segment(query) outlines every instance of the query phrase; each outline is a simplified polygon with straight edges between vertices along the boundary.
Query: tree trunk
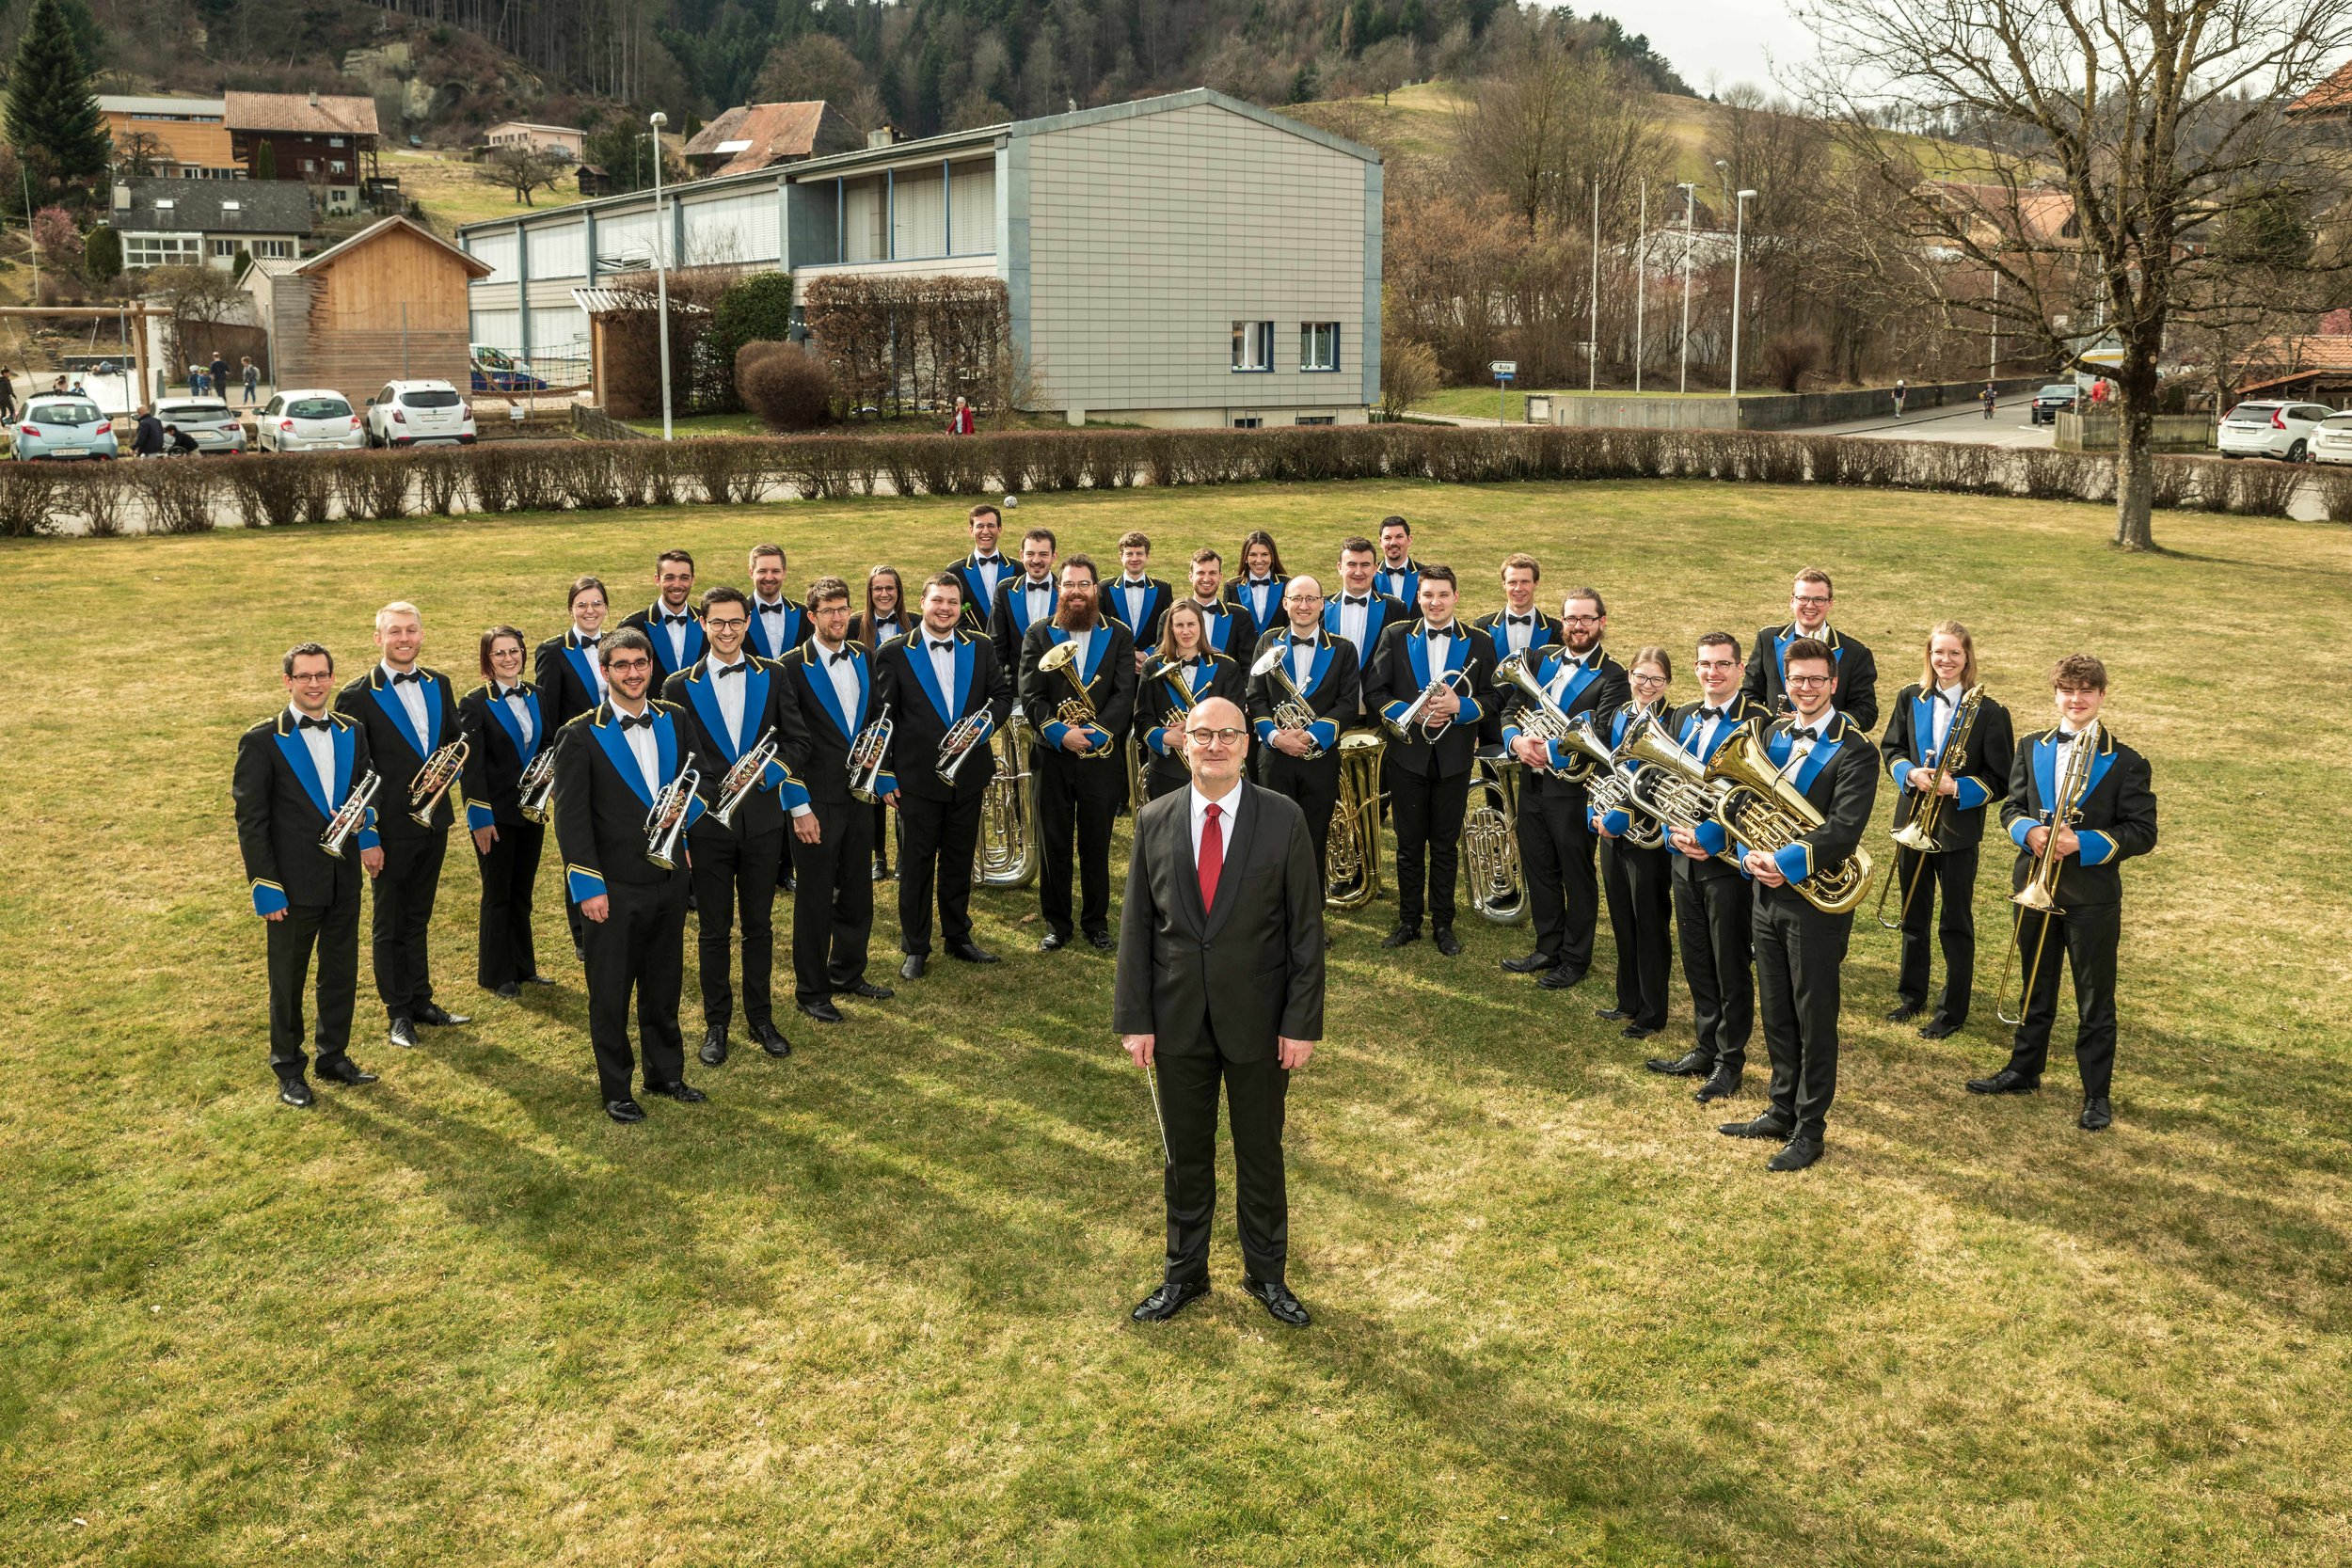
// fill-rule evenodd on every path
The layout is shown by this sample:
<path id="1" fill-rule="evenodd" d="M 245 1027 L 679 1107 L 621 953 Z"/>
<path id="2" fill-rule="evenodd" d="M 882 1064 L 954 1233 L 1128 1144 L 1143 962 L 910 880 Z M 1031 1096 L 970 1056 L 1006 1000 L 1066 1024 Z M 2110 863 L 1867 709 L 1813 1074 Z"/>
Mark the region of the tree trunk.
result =
<path id="1" fill-rule="evenodd" d="M 2152 526 L 2153 462 L 2151 447 L 2156 391 L 2155 354 L 2153 345 L 2145 347 L 2126 340 L 2124 359 L 2114 376 L 2119 432 L 2116 466 L 2117 523 L 2114 543 L 2118 548 L 2137 551 L 2155 550 Z"/>

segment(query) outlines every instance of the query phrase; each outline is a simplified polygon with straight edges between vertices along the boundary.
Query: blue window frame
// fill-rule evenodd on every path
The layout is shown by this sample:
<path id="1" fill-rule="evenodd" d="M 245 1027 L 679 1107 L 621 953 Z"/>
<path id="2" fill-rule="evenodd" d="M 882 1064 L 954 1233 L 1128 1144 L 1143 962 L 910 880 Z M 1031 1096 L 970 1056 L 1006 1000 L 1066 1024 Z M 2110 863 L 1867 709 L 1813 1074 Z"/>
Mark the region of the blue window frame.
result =
<path id="1" fill-rule="evenodd" d="M 1335 322 L 1308 322 L 1300 325 L 1300 371 L 1318 372 L 1337 372 L 1340 368 L 1340 325 Z"/>

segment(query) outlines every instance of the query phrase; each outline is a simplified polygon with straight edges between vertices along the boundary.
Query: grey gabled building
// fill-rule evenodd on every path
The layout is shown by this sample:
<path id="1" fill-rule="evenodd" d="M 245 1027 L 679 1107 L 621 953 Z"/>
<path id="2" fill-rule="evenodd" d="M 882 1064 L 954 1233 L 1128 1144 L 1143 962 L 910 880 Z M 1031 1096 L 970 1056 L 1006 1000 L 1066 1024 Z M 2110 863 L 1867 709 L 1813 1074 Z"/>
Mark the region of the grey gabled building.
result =
<path id="1" fill-rule="evenodd" d="M 258 259 L 292 259 L 303 255 L 303 244 L 313 231 L 310 192 L 301 184 L 207 179 L 134 178 L 115 182 L 107 222 L 121 236 L 125 270 L 139 270 L 157 266 L 207 264 L 233 270 L 241 254 Z"/>
<path id="2" fill-rule="evenodd" d="M 667 189 L 659 215 L 647 192 L 465 227 L 460 244 L 494 269 L 470 288 L 473 339 L 519 355 L 578 353 L 588 325 L 574 291 L 648 265 L 657 242 L 675 267 L 727 263 L 788 271 L 797 284 L 838 273 L 953 274 L 999 277 L 1007 285 L 1014 342 L 1030 356 L 1049 406 L 1070 416 L 1159 425 L 1359 423 L 1379 394 L 1382 165 L 1376 151 L 1206 88 L 880 146 Z"/>

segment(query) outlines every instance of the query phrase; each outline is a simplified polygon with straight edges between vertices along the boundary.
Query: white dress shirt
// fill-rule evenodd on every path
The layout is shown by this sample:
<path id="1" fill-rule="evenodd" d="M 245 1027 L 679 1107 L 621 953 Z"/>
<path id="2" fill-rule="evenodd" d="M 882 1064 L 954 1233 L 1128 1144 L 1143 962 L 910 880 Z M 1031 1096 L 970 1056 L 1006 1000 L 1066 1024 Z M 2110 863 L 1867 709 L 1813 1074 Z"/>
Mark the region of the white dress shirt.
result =
<path id="1" fill-rule="evenodd" d="M 1355 647 L 1359 655 L 1359 665 L 1368 661 L 1370 650 L 1367 646 L 1370 597 L 1368 593 L 1363 595 L 1343 594 L 1341 607 L 1340 630 Z"/>
<path id="2" fill-rule="evenodd" d="M 1531 641 L 1534 628 L 1534 612 L 1532 609 L 1526 615 L 1522 616 L 1506 609 L 1504 616 L 1507 650 L 1519 654 L 1526 650 Z"/>
<path id="3" fill-rule="evenodd" d="M 303 728 L 300 721 L 305 716 L 290 702 L 287 710 L 290 721 L 295 725 L 295 733 L 303 739 L 318 779 L 322 798 L 329 802 L 330 812 L 337 804 L 334 789 L 334 759 L 331 729 Z M 331 723 L 332 714 L 321 714 Z"/>
<path id="4" fill-rule="evenodd" d="M 527 752 L 532 749 L 534 742 L 534 727 L 531 719 L 529 706 L 518 687 L 503 687 L 493 681 L 493 693 L 504 703 L 515 721 L 523 739 L 523 748 Z"/>
<path id="5" fill-rule="evenodd" d="M 631 725 L 623 729 L 623 736 L 638 763 L 648 797 L 658 797 L 662 785 L 659 773 L 658 747 L 651 726 Z M 615 714 L 626 716 L 616 704 Z"/>
<path id="6" fill-rule="evenodd" d="M 1729 703 L 1738 699 L 1736 691 L 1721 707 L 1715 707 L 1710 704 L 1703 704 L 1699 729 L 1694 737 L 1695 754 L 1702 757 L 1708 756 L 1717 733 L 1727 721 Z"/>
<path id="7" fill-rule="evenodd" d="M 426 707 L 421 680 L 395 681 L 396 672 L 386 662 L 380 665 L 384 678 L 395 694 L 411 721 L 412 733 L 421 742 L 430 744 Z"/>
<path id="8" fill-rule="evenodd" d="M 835 694 L 840 713 L 854 732 L 861 728 L 855 658 L 836 660 L 833 656 L 848 650 L 848 644 L 827 645 L 821 638 L 814 638 L 810 643 L 820 671 L 829 681 Z"/>
<path id="9" fill-rule="evenodd" d="M 1291 640 L 1289 647 L 1289 658 L 1293 682 L 1303 692 L 1307 688 L 1316 650 L 1310 632 L 1308 641 L 1302 644 L 1295 641 L 1297 634 L 1295 629 L 1285 626 L 1283 636 Z"/>
<path id="10" fill-rule="evenodd" d="M 1221 813 L 1219 821 L 1224 853 L 1229 859 L 1233 842 L 1233 831 L 1244 781 L 1237 778 L 1226 795 L 1214 799 L 1204 796 L 1196 784 L 1188 790 L 1190 828 L 1195 867 L 1199 865 L 1202 835 L 1206 821 L 1206 807 L 1212 803 L 1218 805 Z"/>
<path id="11" fill-rule="evenodd" d="M 993 604 L 997 587 L 1009 569 L 1008 563 L 1001 555 L 993 555 L 983 561 L 977 556 L 973 558 L 976 569 L 979 573 L 985 602 Z"/>
<path id="12" fill-rule="evenodd" d="M 1125 607 L 1127 623 L 1131 629 L 1139 630 L 1143 616 L 1148 584 L 1145 580 L 1121 578 L 1115 586 L 1121 594 Z"/>
<path id="13" fill-rule="evenodd" d="M 1566 685 L 1579 672 L 1595 667 L 1602 654 L 1598 644 L 1582 657 L 1568 655 L 1565 652 L 1546 690 L 1556 705 L 1564 703 Z"/>
<path id="14" fill-rule="evenodd" d="M 1091 638 L 1094 634 L 1093 628 L 1070 633 L 1071 643 L 1076 650 L 1074 672 L 1082 682 L 1086 679 Z"/>
<path id="15" fill-rule="evenodd" d="M 586 631 L 575 626 L 573 629 L 575 640 L 586 656 L 593 676 L 598 700 L 603 702 L 609 695 L 609 683 L 597 651 L 603 633 Z"/>
<path id="16" fill-rule="evenodd" d="M 1429 629 L 1425 635 L 1428 667 L 1433 679 L 1446 669 L 1450 654 L 1450 641 L 1454 634 L 1453 623 L 1449 622 L 1445 627 Z"/>
<path id="17" fill-rule="evenodd" d="M 665 604 L 657 608 L 656 630 L 666 638 L 671 656 L 664 662 L 672 671 L 680 668 L 685 662 L 687 625 L 674 623 L 667 618 L 672 614 Z"/>
<path id="18" fill-rule="evenodd" d="M 1054 582 L 1052 578 L 1025 578 L 1019 588 L 1025 596 L 1025 608 L 1031 624 L 1048 610 Z"/>
<path id="19" fill-rule="evenodd" d="M 1936 699 L 1931 705 L 1931 733 L 1930 755 L 1939 755 L 1945 744 L 1963 689 L 1955 683 L 1939 687 L 1931 695 Z"/>
<path id="20" fill-rule="evenodd" d="M 920 629 L 930 667 L 942 699 L 952 707 L 955 701 L 955 638 L 951 631 L 944 640 L 925 626 Z"/>
<path id="21" fill-rule="evenodd" d="M 1826 712 L 1817 721 L 1803 724 L 1792 731 L 1792 742 L 1788 757 L 1780 769 L 1782 778 L 1792 780 L 1814 750 L 1834 715 L 1834 709 Z"/>
<path id="22" fill-rule="evenodd" d="M 713 658 L 707 669 L 706 677 L 710 683 L 727 730 L 726 738 L 734 752 L 739 752 L 744 744 L 743 723 L 748 669 L 738 674 L 721 675 L 720 671 L 739 668 L 745 662 L 739 654 L 737 660 L 723 664 Z"/>

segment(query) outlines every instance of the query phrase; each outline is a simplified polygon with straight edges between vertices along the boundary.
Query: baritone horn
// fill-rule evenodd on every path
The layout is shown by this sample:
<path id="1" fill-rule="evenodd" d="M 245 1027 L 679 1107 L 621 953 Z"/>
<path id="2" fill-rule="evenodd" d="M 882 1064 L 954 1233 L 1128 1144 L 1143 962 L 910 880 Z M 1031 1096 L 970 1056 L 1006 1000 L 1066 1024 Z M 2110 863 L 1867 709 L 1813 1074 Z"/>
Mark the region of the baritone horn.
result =
<path id="1" fill-rule="evenodd" d="M 554 751 L 551 743 L 543 747 L 521 771 L 517 784 L 518 805 L 521 815 L 530 822 L 545 824 L 551 815 L 554 782 Z"/>
<path id="2" fill-rule="evenodd" d="M 1706 781 L 1728 786 L 1718 799 L 1715 816 L 1729 834 L 1749 848 L 1772 853 L 1820 827 L 1826 818 L 1773 765 L 1765 742 L 1750 728 L 1736 735 L 1719 750 L 1705 770 Z M 1867 852 L 1857 847 L 1849 857 L 1788 884 L 1798 895 L 1826 913 L 1851 911 L 1865 896 L 1874 863 Z"/>
<path id="3" fill-rule="evenodd" d="M 675 867 L 679 838 L 684 831 L 702 778 L 693 766 L 695 754 L 689 751 L 677 775 L 656 798 L 644 822 L 648 837 L 646 859 L 657 867 L 667 872 Z"/>
<path id="4" fill-rule="evenodd" d="M 1629 784 L 1633 801 L 1664 828 L 1692 832 L 1718 817 L 1717 807 L 1727 786 L 1708 781 L 1704 765 L 1682 747 L 1655 717 L 1645 716 L 1633 724 L 1616 753 L 1636 765 Z M 1715 857 L 1726 863 L 1736 864 L 1740 856 L 1728 843 Z"/>
<path id="5" fill-rule="evenodd" d="M 1165 679 L 1170 691 L 1175 698 L 1181 714 L 1187 720 L 1198 705 L 1198 700 L 1185 684 L 1182 664 L 1173 661 L 1160 661 L 1146 672 L 1145 679 Z M 1169 747 L 1169 752 L 1190 772 L 1192 765 L 1187 745 L 1180 742 Z M 1131 765 L 1140 753 L 1143 743 L 1139 733 L 1130 750 Z M 1140 804 L 1143 791 L 1138 778 L 1135 792 L 1135 800 Z"/>
<path id="6" fill-rule="evenodd" d="M 1302 760 L 1313 761 L 1324 755 L 1324 749 L 1312 736 L 1312 726 L 1317 721 L 1314 711 L 1289 673 L 1288 663 L 1289 642 L 1286 635 L 1283 641 L 1259 656 L 1249 670 L 1252 677 L 1272 676 L 1279 685 L 1283 694 L 1273 705 L 1272 718 L 1277 730 L 1306 734 L 1310 746 Z"/>
<path id="7" fill-rule="evenodd" d="M 381 784 L 379 774 L 370 768 L 352 785 L 343 803 L 329 818 L 319 841 L 321 849 L 331 858 L 341 859 L 346 843 L 366 822 L 370 806 Z"/>
<path id="8" fill-rule="evenodd" d="M 771 727 L 735 764 L 722 779 L 712 817 L 723 826 L 731 827 L 733 816 L 741 804 L 755 792 L 771 763 L 775 759 L 779 748 L 774 729 Z"/>
<path id="9" fill-rule="evenodd" d="M 1340 767 L 1338 798 L 1327 843 L 1327 908 L 1347 910 L 1366 906 L 1377 896 L 1380 889 L 1379 788 L 1380 768 L 1386 743 L 1378 730 L 1361 729 L 1347 731 L 1339 739 Z"/>
<path id="10" fill-rule="evenodd" d="M 1521 733 L 1549 742 L 1571 740 L 1577 721 L 1561 709 L 1532 672 L 1527 654 L 1518 651 L 1499 661 L 1496 671 L 1498 684 L 1507 683 L 1518 688 L 1526 698 L 1532 710 L 1520 718 L 1517 726 Z M 1558 770 L 1561 777 L 1571 783 L 1583 783 L 1608 765 L 1609 748 L 1594 737 L 1592 746 L 1570 746 L 1570 756 Z"/>
<path id="11" fill-rule="evenodd" d="M 438 748 L 426 759 L 411 783 L 409 818 L 421 827 L 431 828 L 433 814 L 453 785 L 458 782 L 470 752 L 469 743 L 461 736 Z"/>
<path id="12" fill-rule="evenodd" d="M 850 793 L 862 803 L 874 804 L 881 799 L 881 780 L 885 768 L 890 742 L 895 733 L 895 725 L 889 716 L 889 705 L 885 703 L 877 718 L 859 734 L 850 751 L 848 761 Z"/>
<path id="13" fill-rule="evenodd" d="M 1055 720 L 1066 726 L 1100 728 L 1099 717 L 1077 664 L 1077 646 L 1073 641 L 1055 644 L 1039 657 L 1037 668 L 1046 673 L 1060 672 L 1073 688 L 1073 695 L 1064 700 L 1056 710 Z M 1108 748 L 1095 748 L 1079 754 L 1089 759 L 1109 755 Z"/>

